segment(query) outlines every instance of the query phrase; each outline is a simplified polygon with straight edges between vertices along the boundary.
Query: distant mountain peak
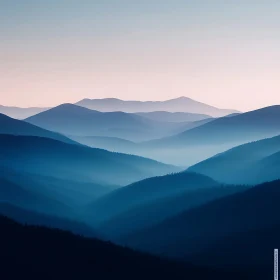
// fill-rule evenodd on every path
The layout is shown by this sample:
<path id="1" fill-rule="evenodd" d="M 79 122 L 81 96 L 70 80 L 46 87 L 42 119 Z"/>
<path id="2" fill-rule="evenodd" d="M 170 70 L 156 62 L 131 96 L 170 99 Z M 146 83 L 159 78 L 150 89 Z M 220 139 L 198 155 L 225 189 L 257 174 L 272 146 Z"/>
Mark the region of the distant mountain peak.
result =
<path id="1" fill-rule="evenodd" d="M 70 108 L 75 108 L 80 107 L 80 106 L 69 103 L 65 103 L 61 104 L 51 109 L 60 109 L 63 108 L 61 109 L 65 108 L 69 109 Z"/>
<path id="2" fill-rule="evenodd" d="M 57 106 L 58 107 L 75 107 L 79 105 L 75 105 L 71 103 L 63 103 Z"/>
<path id="3" fill-rule="evenodd" d="M 185 96 L 181 96 L 177 98 L 172 99 L 175 100 L 191 100 L 191 98 Z"/>

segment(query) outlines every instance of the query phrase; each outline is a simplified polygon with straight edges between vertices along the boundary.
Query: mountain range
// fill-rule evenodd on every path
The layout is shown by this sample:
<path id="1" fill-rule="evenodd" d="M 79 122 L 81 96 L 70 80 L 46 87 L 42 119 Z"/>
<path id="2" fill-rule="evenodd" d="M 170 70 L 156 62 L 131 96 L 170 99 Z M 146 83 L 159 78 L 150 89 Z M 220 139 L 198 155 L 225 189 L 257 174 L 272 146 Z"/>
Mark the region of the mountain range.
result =
<path id="1" fill-rule="evenodd" d="M 133 154 L 140 156 L 149 157 L 159 161 L 181 166 L 190 166 L 210 157 L 220 152 L 223 152 L 235 146 L 249 142 L 275 136 L 280 134 L 280 126 L 277 120 L 280 116 L 280 106 L 272 106 L 241 114 L 232 114 L 228 116 L 220 118 L 209 118 L 192 122 L 167 122 L 152 120 L 145 117 L 127 113 L 115 112 L 104 113 L 87 109 L 82 107 L 70 104 L 64 104 L 24 120 L 37 126 L 64 134 L 73 140 L 92 147 L 103 148 L 112 151 Z"/>
<path id="2" fill-rule="evenodd" d="M 103 112 L 107 112 L 120 111 L 130 113 L 136 113 L 140 115 L 143 115 L 154 120 L 176 121 L 174 122 L 183 121 L 192 121 L 199 120 L 211 116 L 218 117 L 240 112 L 233 110 L 220 109 L 194 100 L 187 97 L 180 97 L 174 99 L 163 101 L 127 101 L 114 98 L 96 99 L 84 99 L 76 103 L 76 105 Z M 25 108 L 0 105 L 0 113 L 1 113 L 16 119 L 25 119 L 50 109 L 49 107 L 31 107 Z M 152 114 L 145 114 L 150 113 Z"/>
<path id="3" fill-rule="evenodd" d="M 0 218 L 1 236 L 0 264 L 8 274 L 7 280 L 13 276 L 41 279 L 61 278 L 74 279 L 116 279 L 269 279 L 273 274 L 273 249 L 280 245 L 280 220 L 278 216 L 280 193 L 280 106 L 272 106 L 245 113 L 228 110 L 221 110 L 183 97 L 177 99 L 155 102 L 125 101 L 116 99 L 84 100 L 75 104 L 62 104 L 56 107 L 37 112 L 22 121 L 0 113 Z M 24 109 L 9 112 L 24 114 L 33 111 Z"/>
<path id="4" fill-rule="evenodd" d="M 147 140 L 158 138 L 173 134 L 173 133 L 184 130 L 184 123 L 170 122 L 161 122 L 149 119 L 138 115 L 121 112 L 101 112 L 92 110 L 79 106 L 71 104 L 63 104 L 59 106 L 48 110 L 28 118 L 24 121 L 43 128 L 61 133 L 68 136 L 77 137 L 85 136 L 86 137 L 94 136 L 119 138 L 137 142 Z"/>
<path id="5" fill-rule="evenodd" d="M 106 112 L 117 111 L 130 112 L 128 113 L 146 112 L 162 111 L 173 112 L 183 112 L 199 114 L 204 114 L 209 115 L 214 117 L 218 117 L 228 115 L 232 113 L 238 113 L 238 111 L 233 110 L 221 109 L 199 102 L 187 97 L 182 96 L 182 97 L 177 98 L 164 101 L 127 101 L 114 98 L 96 99 L 83 99 L 75 104 L 81 106 L 91 109 Z"/>

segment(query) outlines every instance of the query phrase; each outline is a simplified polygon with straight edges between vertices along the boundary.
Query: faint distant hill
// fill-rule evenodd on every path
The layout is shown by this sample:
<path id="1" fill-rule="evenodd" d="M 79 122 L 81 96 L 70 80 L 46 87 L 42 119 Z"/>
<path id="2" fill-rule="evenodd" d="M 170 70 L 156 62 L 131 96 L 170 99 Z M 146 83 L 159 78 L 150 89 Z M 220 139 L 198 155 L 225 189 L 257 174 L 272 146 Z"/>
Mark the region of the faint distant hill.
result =
<path id="1" fill-rule="evenodd" d="M 76 105 L 82 106 L 87 108 L 105 112 L 114 111 L 120 111 L 133 113 L 140 112 L 152 112 L 156 111 L 179 112 L 183 112 L 199 114 L 204 114 L 216 117 L 224 116 L 232 113 L 236 113 L 238 111 L 234 110 L 221 109 L 199 102 L 194 100 L 187 97 L 180 97 L 174 99 L 163 101 L 126 101 L 114 98 L 96 99 L 84 99 L 76 103 Z"/>
<path id="2" fill-rule="evenodd" d="M 90 147 L 97 148 L 105 149 L 111 151 L 117 152 L 132 153 L 137 150 L 137 144 L 134 142 L 127 140 L 115 137 L 91 136 L 68 136 L 73 140 Z"/>
<path id="3" fill-rule="evenodd" d="M 280 136 L 275 137 L 248 143 L 235 147 L 225 152 L 216 155 L 189 168 L 188 171 L 196 172 L 210 176 L 220 181 L 227 183 L 244 183 L 255 184 L 273 180 L 280 179 Z"/>
<path id="4" fill-rule="evenodd" d="M 45 137 L 61 141 L 68 143 L 75 144 L 75 142 L 64 136 L 58 133 L 46 130 L 31 124 L 24 121 L 14 119 L 7 116 L 3 114 L 0 114 L 0 134 L 22 135 L 31 136 Z"/>
<path id="5" fill-rule="evenodd" d="M 146 155 L 148 158 L 150 154 L 151 155 L 149 150 L 145 154 L 145 143 L 141 144 L 138 137 L 137 142 L 131 141 L 117 137 L 99 136 L 80 136 L 66 135 L 71 139 L 79 143 L 92 147 L 105 149 L 110 151 L 119 152 L 138 155 Z M 187 122 L 179 123 L 177 127 L 175 126 L 172 130 L 174 135 L 182 131 L 186 131 L 204 124 L 214 120 L 214 118 L 209 118 L 203 120 L 191 122 Z M 140 137 L 152 137 L 153 132 L 151 132 Z"/>
<path id="6" fill-rule="evenodd" d="M 4 106 L 0 105 L 0 113 L 4 114 L 10 117 L 17 119 L 24 119 L 49 109 L 50 108 L 42 108 L 34 107 L 26 108 L 14 107 Z"/>
<path id="7" fill-rule="evenodd" d="M 47 138 L 27 136 L 0 135 L 0 160 L 2 165 L 18 170 L 37 174 L 45 176 L 55 177 L 60 179 L 84 182 L 93 182 L 103 184 L 123 185 L 152 176 L 165 174 L 178 171 L 178 168 L 145 158 L 123 154 L 114 153 L 99 149 L 95 149 L 80 145 L 73 145 Z"/>
<path id="8" fill-rule="evenodd" d="M 209 256 L 229 255 L 238 249 L 234 246 L 237 242 L 231 243 L 227 242 L 221 247 L 223 240 L 233 240 L 235 236 L 235 241 L 242 237 L 243 233 L 253 231 L 257 232 L 278 226 L 280 225 L 280 215 L 279 217 L 280 206 L 279 202 L 280 196 L 280 181 L 276 181 L 252 187 L 248 190 L 215 200 L 196 208 L 186 211 L 163 222 L 155 226 L 132 234 L 132 235 L 123 237 L 122 243 L 141 250 L 166 256 L 188 260 L 192 259 L 193 256 L 201 252 L 208 252 Z M 264 251 L 254 250 L 252 255 L 247 252 L 244 254 L 252 256 L 248 260 L 242 256 L 243 247 L 240 244 L 245 244 L 239 239 L 240 242 L 238 250 L 241 254 L 243 268 L 254 265 L 255 266 L 268 264 L 257 261 L 263 258 Z M 263 236 L 262 243 L 269 242 L 269 234 L 266 240 Z M 221 267 L 226 262 L 230 263 L 230 260 L 222 260 Z M 257 239 L 256 236 L 251 236 L 252 240 Z M 212 265 L 213 260 L 206 264 Z M 248 234 L 246 240 L 250 240 Z M 235 263 L 239 261 L 232 259 Z M 275 245 L 279 244 L 279 236 L 278 241 Z"/>
<path id="9" fill-rule="evenodd" d="M 135 114 L 154 120 L 158 121 L 173 122 L 191 122 L 200 121 L 206 119 L 211 118 L 211 116 L 203 114 L 188 113 L 182 112 L 174 112 L 160 111 L 157 111 L 153 112 L 140 112 Z"/>
<path id="10" fill-rule="evenodd" d="M 192 129 L 196 127 L 198 127 L 210 122 L 214 121 L 217 118 L 213 118 L 212 117 L 208 118 L 196 121 L 193 121 L 182 123 L 182 126 L 178 129 L 176 134 L 173 135 L 175 135 L 186 131 Z"/>

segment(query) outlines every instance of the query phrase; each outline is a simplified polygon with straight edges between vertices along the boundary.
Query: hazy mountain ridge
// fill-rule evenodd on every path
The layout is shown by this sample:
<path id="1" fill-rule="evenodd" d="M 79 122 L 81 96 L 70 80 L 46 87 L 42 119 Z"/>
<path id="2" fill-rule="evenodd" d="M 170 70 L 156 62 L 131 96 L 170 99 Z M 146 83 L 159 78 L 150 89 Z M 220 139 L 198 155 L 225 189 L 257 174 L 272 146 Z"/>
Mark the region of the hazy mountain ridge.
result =
<path id="1" fill-rule="evenodd" d="M 226 183 L 248 183 L 252 184 L 275 180 L 280 178 L 280 136 L 274 137 L 249 143 L 233 148 L 223 153 L 214 156 L 187 169 L 191 171 L 207 175 Z"/>
<path id="2" fill-rule="evenodd" d="M 73 145 L 46 138 L 27 136 L 0 135 L 0 163 L 8 167 L 28 172 L 70 180 L 85 182 L 92 182 L 106 184 L 118 184 L 123 185 L 138 180 L 155 175 L 161 175 L 175 171 L 178 171 L 178 168 L 160 163 L 149 159 L 123 154 L 109 152 L 105 150 L 91 148 L 84 146 Z"/>
<path id="3" fill-rule="evenodd" d="M 81 182 L 73 180 L 65 180 L 54 177 L 40 175 L 24 171 L 15 170 L 4 166 L 0 166 L 0 177 L 11 183 L 22 186 L 25 190 L 33 192 L 34 191 L 55 200 L 57 200 L 72 208 L 79 207 L 85 205 L 95 199 L 112 191 L 120 186 L 98 184 L 93 182 Z"/>
<path id="4" fill-rule="evenodd" d="M 165 144 L 175 145 L 216 144 L 220 144 L 226 141 L 229 142 L 245 142 L 257 140 L 268 137 L 275 136 L 280 133 L 280 124 L 277 119 L 280 117 L 280 105 L 278 106 L 272 106 L 230 117 L 219 118 L 203 125 L 192 129 L 174 136 L 163 139 L 152 141 L 150 142 L 156 145 Z"/>
<path id="5" fill-rule="evenodd" d="M 193 100 L 187 97 L 181 97 L 173 99 L 164 101 L 127 101 L 114 98 L 96 99 L 83 99 L 75 104 L 88 108 L 100 111 L 114 111 L 119 110 L 132 113 L 139 112 L 152 112 L 156 111 L 179 112 L 184 112 L 191 113 L 204 114 L 214 116 L 224 116 L 233 113 L 238 112 L 234 110 L 221 109 Z"/>
<path id="6" fill-rule="evenodd" d="M 148 118 L 152 120 L 170 122 L 191 122 L 200 121 L 206 119 L 211 118 L 211 116 L 203 114 L 188 113 L 182 112 L 177 112 L 159 111 L 155 111 L 153 112 L 137 112 L 134 114 L 139 115 Z"/>
<path id="7" fill-rule="evenodd" d="M 225 117 L 219 118 L 202 125 L 172 136 L 150 141 L 143 143 L 143 150 L 149 151 L 152 158 L 164 162 L 169 162 L 176 165 L 187 165 L 191 166 L 210 157 L 234 147 L 245 143 L 279 135 L 280 133 L 280 123 L 278 120 L 280 117 L 280 106 L 277 105 L 229 117 Z"/>
<path id="8" fill-rule="evenodd" d="M 68 135 L 79 137 L 84 136 L 114 137 L 138 142 L 145 140 L 153 139 L 171 135 L 178 131 L 180 132 L 184 130 L 184 123 L 168 122 L 157 121 L 134 114 L 117 111 L 111 112 L 101 112 L 89 109 L 79 106 L 71 104 L 64 104 L 46 111 L 26 119 L 25 121 L 40 127 Z"/>
<path id="9" fill-rule="evenodd" d="M 140 156 L 144 156 L 148 157 L 152 154 L 150 149 L 146 149 L 147 141 L 141 142 L 138 137 L 136 142 L 135 142 L 120 138 L 116 137 L 96 136 L 79 136 L 67 135 L 67 137 L 81 144 L 88 145 L 86 146 L 104 149 L 111 151 L 137 155 Z M 197 127 L 214 120 L 213 118 L 209 118 L 211 119 L 206 119 L 198 121 L 183 123 L 178 123 L 178 125 L 172 129 L 173 133 L 176 134 L 182 131 L 190 130 L 191 129 Z M 151 136 L 150 134 L 145 136 L 146 138 Z"/>
<path id="10" fill-rule="evenodd" d="M 116 152 L 120 152 L 133 154 L 137 154 L 138 146 L 135 142 L 115 137 L 92 136 L 91 136 L 67 136 L 71 139 L 80 143 L 88 146 L 94 148 L 107 149 L 105 150 Z"/>
<path id="11" fill-rule="evenodd" d="M 53 132 L 31 124 L 24 121 L 14 119 L 2 114 L 0 114 L 0 134 L 4 134 L 32 136 L 45 137 L 61 141 L 72 144 L 77 144 L 79 143 L 73 141 L 66 137 L 58 133 Z"/>

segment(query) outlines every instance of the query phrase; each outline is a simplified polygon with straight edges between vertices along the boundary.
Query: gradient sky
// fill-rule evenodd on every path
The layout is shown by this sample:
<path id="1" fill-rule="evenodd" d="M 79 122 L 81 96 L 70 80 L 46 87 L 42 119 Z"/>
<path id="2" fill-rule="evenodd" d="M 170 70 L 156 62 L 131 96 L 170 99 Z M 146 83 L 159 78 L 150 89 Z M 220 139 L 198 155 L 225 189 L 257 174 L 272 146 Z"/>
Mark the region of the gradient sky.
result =
<path id="1" fill-rule="evenodd" d="M 154 100 L 162 100 L 182 96 L 186 96 L 218 107 L 248 110 L 273 104 L 280 104 L 280 0 L 101 0 L 0 0 L 0 104 L 20 106 L 51 106 L 66 102 L 74 102 L 84 98 L 94 98 L 115 97 L 123 99 Z"/>

